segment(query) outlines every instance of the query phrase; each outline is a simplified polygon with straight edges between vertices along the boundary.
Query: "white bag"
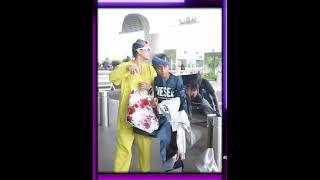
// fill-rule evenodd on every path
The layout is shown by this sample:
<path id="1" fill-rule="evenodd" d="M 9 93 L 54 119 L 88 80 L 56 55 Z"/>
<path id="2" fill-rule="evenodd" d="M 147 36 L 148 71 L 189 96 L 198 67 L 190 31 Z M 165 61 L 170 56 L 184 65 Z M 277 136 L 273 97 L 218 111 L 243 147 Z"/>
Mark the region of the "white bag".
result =
<path id="1" fill-rule="evenodd" d="M 156 110 L 151 107 L 150 101 L 152 100 L 152 96 L 148 94 L 146 90 L 141 91 L 137 89 L 133 89 L 129 97 L 129 101 L 127 115 L 127 122 L 133 126 L 143 131 L 150 133 L 158 129 L 159 125 L 158 118 L 156 115 Z"/>

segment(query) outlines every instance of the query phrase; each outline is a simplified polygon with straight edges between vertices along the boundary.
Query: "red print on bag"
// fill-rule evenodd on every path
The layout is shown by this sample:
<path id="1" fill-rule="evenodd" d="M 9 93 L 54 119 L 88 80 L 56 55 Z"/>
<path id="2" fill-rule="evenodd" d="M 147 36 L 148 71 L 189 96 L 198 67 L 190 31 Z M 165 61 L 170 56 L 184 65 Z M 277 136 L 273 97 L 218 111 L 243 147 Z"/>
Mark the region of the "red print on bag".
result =
<path id="1" fill-rule="evenodd" d="M 146 122 L 143 124 L 145 129 L 149 129 L 150 128 L 150 124 Z"/>
<path id="2" fill-rule="evenodd" d="M 149 103 L 148 99 L 142 99 L 140 104 L 141 108 L 145 108 L 144 107 L 149 105 Z"/>
<path id="3" fill-rule="evenodd" d="M 135 110 L 133 107 L 129 107 L 128 110 L 128 114 L 132 114 Z"/>
<path id="4" fill-rule="evenodd" d="M 127 120 L 128 122 L 132 122 L 132 116 L 128 115 L 130 116 L 127 116 Z"/>
<path id="5" fill-rule="evenodd" d="M 129 97 L 128 107 L 127 112 L 127 122 L 133 126 L 146 132 L 151 133 L 155 130 L 157 130 L 159 126 L 158 121 L 156 110 L 151 107 L 150 100 L 152 97 L 145 91 L 139 92 L 139 91 L 135 89 L 130 92 L 131 93 Z"/>

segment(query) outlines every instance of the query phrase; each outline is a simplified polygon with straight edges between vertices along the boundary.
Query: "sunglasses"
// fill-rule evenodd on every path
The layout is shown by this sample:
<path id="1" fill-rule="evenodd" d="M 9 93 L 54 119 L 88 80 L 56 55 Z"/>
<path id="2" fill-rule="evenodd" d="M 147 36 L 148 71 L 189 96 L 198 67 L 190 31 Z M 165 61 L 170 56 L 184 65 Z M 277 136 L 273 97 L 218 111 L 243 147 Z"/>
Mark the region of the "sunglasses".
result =
<path id="1" fill-rule="evenodd" d="M 146 51 L 151 52 L 151 48 L 149 47 L 146 47 L 142 48 L 138 48 L 137 50 L 139 49 L 144 50 L 148 50 Z"/>

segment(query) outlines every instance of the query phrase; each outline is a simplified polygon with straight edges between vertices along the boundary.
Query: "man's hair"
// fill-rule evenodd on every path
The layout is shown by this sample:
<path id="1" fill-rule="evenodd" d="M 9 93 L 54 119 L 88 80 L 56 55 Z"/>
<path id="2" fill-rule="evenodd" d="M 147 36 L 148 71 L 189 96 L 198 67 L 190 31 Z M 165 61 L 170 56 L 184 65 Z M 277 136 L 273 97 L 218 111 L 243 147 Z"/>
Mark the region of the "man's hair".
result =
<path id="1" fill-rule="evenodd" d="M 193 91 L 197 90 L 199 86 L 198 85 L 197 83 L 191 83 L 193 84 L 188 84 L 186 87 L 186 89 L 191 89 L 189 90 Z"/>
<path id="2" fill-rule="evenodd" d="M 137 50 L 137 49 L 142 48 L 148 44 L 148 42 L 144 40 L 139 39 L 135 41 L 132 45 L 132 53 L 135 58 L 136 58 L 138 53 Z"/>
<path id="3" fill-rule="evenodd" d="M 186 86 L 187 89 L 191 89 L 193 91 L 197 90 L 200 86 L 202 82 L 202 79 L 201 74 L 199 71 L 198 73 L 193 75 L 194 77 L 191 83 L 187 85 Z"/>

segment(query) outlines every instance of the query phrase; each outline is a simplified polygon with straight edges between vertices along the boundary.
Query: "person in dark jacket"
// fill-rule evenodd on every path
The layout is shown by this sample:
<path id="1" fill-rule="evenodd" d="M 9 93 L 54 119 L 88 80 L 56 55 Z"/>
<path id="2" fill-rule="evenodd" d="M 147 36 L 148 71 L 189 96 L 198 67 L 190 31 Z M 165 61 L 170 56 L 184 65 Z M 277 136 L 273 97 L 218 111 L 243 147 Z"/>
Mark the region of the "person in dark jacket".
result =
<path id="1" fill-rule="evenodd" d="M 193 104 L 201 106 L 203 110 L 204 114 L 217 114 L 217 116 L 221 116 L 219 109 L 217 98 L 214 90 L 212 86 L 208 80 L 201 77 L 200 73 L 197 73 L 197 78 L 195 82 L 187 85 L 186 88 L 187 94 L 190 98 L 191 104 Z"/>
<path id="2" fill-rule="evenodd" d="M 185 70 L 185 67 L 183 63 L 181 63 L 181 70 Z"/>

